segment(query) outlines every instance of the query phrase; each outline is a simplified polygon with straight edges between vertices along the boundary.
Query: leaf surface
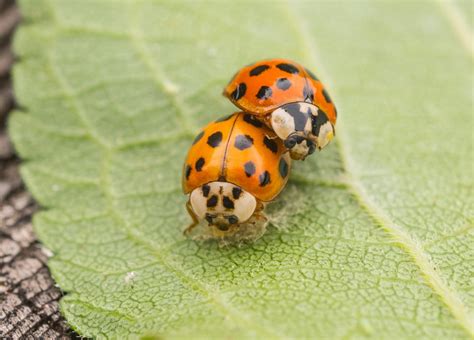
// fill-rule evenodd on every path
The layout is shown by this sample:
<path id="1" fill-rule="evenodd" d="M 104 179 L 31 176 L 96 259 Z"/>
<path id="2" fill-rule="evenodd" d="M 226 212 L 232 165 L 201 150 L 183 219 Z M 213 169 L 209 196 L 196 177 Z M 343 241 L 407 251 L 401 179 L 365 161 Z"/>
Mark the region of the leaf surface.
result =
<path id="1" fill-rule="evenodd" d="M 29 189 L 44 208 L 34 219 L 39 237 L 56 255 L 48 262 L 55 279 L 67 294 L 62 300 L 62 310 L 71 325 L 86 337 L 121 337 L 151 334 L 167 337 L 272 338 L 330 337 L 419 338 L 468 338 L 474 336 L 472 309 L 474 302 L 473 284 L 474 236 L 473 228 L 472 51 L 466 48 L 465 37 L 471 35 L 470 18 L 450 15 L 449 7 L 463 14 L 464 3 L 446 6 L 428 2 L 345 2 L 341 4 L 306 2 L 275 3 L 234 2 L 22 0 L 24 21 L 16 36 L 15 48 L 20 60 L 14 70 L 16 96 L 24 111 L 14 114 L 9 127 L 17 149 L 24 160 L 22 172 Z M 189 222 L 180 187 L 181 166 L 188 146 L 201 125 L 236 110 L 220 93 L 238 67 L 268 56 L 296 59 L 314 71 L 327 84 L 340 112 L 335 143 L 303 163 L 295 163 L 290 183 L 284 193 L 269 209 L 271 226 L 263 238 L 251 245 L 239 248 L 223 248 L 186 239 L 180 234 Z"/>

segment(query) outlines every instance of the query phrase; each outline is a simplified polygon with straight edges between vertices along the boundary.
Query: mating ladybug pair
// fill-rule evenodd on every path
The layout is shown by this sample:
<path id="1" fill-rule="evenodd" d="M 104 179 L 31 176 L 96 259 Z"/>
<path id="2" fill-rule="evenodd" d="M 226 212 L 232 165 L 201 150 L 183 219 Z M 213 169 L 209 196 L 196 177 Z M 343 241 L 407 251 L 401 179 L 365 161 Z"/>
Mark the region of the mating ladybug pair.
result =
<path id="1" fill-rule="evenodd" d="M 187 209 L 194 222 L 185 231 L 190 232 L 201 220 L 206 220 L 213 229 L 212 235 L 219 237 L 235 233 L 242 225 L 253 226 L 265 225 L 266 220 L 263 211 L 265 203 L 274 199 L 284 187 L 288 179 L 292 159 L 300 160 L 327 145 L 333 137 L 337 114 L 336 109 L 323 85 L 311 72 L 295 62 L 283 59 L 272 59 L 258 62 L 243 68 L 236 74 L 224 90 L 224 95 L 243 111 L 219 119 L 206 126 L 196 137 L 186 158 L 182 183 L 184 192 L 189 195 Z"/>

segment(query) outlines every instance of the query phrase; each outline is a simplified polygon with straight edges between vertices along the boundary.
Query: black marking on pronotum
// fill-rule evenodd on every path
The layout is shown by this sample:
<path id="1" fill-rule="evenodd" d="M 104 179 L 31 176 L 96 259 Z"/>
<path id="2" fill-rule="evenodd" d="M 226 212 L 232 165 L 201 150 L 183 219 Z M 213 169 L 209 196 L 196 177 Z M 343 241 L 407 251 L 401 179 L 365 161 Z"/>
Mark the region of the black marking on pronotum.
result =
<path id="1" fill-rule="evenodd" d="M 259 128 L 263 126 L 263 123 L 255 118 L 255 117 L 249 114 L 245 114 L 243 117 L 243 120 L 248 123 L 258 128 Z"/>
<path id="2" fill-rule="evenodd" d="M 191 173 L 192 169 L 193 168 L 189 165 L 186 165 L 185 172 L 186 181 L 187 180 L 189 180 L 189 177 Z"/>
<path id="3" fill-rule="evenodd" d="M 247 88 L 246 84 L 241 82 L 231 94 L 231 97 L 236 101 L 243 97 L 245 95 Z"/>
<path id="4" fill-rule="evenodd" d="M 204 133 L 204 131 L 201 131 L 195 138 L 193 142 L 193 146 L 194 145 L 203 137 Z"/>
<path id="5" fill-rule="evenodd" d="M 207 144 L 214 148 L 218 146 L 221 142 L 223 137 L 222 132 L 218 131 L 208 137 Z"/>
<path id="6" fill-rule="evenodd" d="M 300 104 L 296 103 L 291 103 L 284 106 L 284 110 L 293 117 L 296 132 L 297 131 L 303 131 L 306 125 L 307 121 L 309 117 L 306 113 L 302 112 L 301 109 Z"/>
<path id="7" fill-rule="evenodd" d="M 212 195 L 207 201 L 206 205 L 208 206 L 206 207 L 215 207 L 217 205 L 218 201 L 218 199 L 217 195 Z"/>
<path id="8" fill-rule="evenodd" d="M 276 66 L 276 67 L 283 71 L 291 74 L 295 74 L 299 73 L 299 71 L 297 67 L 293 65 L 285 63 L 281 63 L 277 65 Z"/>
<path id="9" fill-rule="evenodd" d="M 216 123 L 226 121 L 230 119 L 233 115 L 234 114 L 230 114 L 230 115 L 225 116 L 218 118 L 220 119 L 215 120 Z"/>
<path id="10" fill-rule="evenodd" d="M 202 186 L 202 192 L 204 197 L 208 197 L 210 190 L 210 186 L 207 184 L 206 184 Z"/>
<path id="11" fill-rule="evenodd" d="M 321 126 L 325 124 L 328 120 L 327 116 L 323 111 L 319 110 L 316 116 L 312 116 L 312 134 L 315 136 L 319 136 L 319 134 Z"/>
<path id="12" fill-rule="evenodd" d="M 285 91 L 291 87 L 291 82 L 286 78 L 279 78 L 276 83 L 276 86 L 280 89 Z"/>
<path id="13" fill-rule="evenodd" d="M 247 135 L 238 135 L 236 137 L 234 145 L 237 149 L 242 150 L 246 149 L 252 146 L 253 144 L 253 139 L 251 136 Z"/>
<path id="14" fill-rule="evenodd" d="M 205 159 L 202 157 L 201 157 L 196 161 L 195 166 L 196 171 L 200 172 L 205 163 Z"/>
<path id="15" fill-rule="evenodd" d="M 235 187 L 232 190 L 232 195 L 234 199 L 238 199 L 240 196 L 242 192 L 241 188 Z"/>
<path id="16" fill-rule="evenodd" d="M 244 170 L 247 177 L 251 177 L 254 173 L 255 175 L 256 169 L 255 164 L 251 161 L 249 161 L 244 164 Z"/>
<path id="17" fill-rule="evenodd" d="M 257 98 L 261 100 L 265 100 L 271 97 L 273 93 L 272 89 L 270 87 L 266 86 L 261 86 L 261 87 L 256 95 Z"/>
<path id="18" fill-rule="evenodd" d="M 325 90 L 327 89 L 323 89 L 322 92 L 323 95 L 326 101 L 326 102 L 331 103 L 332 103 L 332 101 L 327 91 Z"/>
<path id="19" fill-rule="evenodd" d="M 276 153 L 278 152 L 278 144 L 274 141 L 276 140 L 271 139 L 266 136 L 265 136 L 263 140 L 264 145 L 268 148 L 271 152 Z"/>
<path id="20" fill-rule="evenodd" d="M 314 99 L 314 92 L 312 88 L 307 84 L 304 87 L 303 92 L 303 96 L 305 101 L 307 101 L 312 102 Z"/>
<path id="21" fill-rule="evenodd" d="M 261 74 L 263 72 L 270 68 L 270 66 L 266 65 L 259 65 L 254 68 L 249 72 L 250 76 L 257 76 Z"/>
<path id="22" fill-rule="evenodd" d="M 315 76 L 316 75 L 309 70 L 310 69 L 305 68 L 306 71 L 310 77 L 314 80 L 319 81 L 319 79 Z"/>
<path id="23" fill-rule="evenodd" d="M 269 172 L 265 170 L 261 175 L 260 173 L 259 179 L 260 185 L 261 187 L 265 186 L 270 183 L 271 179 L 270 178 L 270 174 Z"/>
<path id="24" fill-rule="evenodd" d="M 288 174 L 288 164 L 284 158 L 281 158 L 279 164 L 279 172 L 282 177 L 282 178 L 286 178 L 286 177 Z"/>
<path id="25" fill-rule="evenodd" d="M 234 209 L 234 203 L 228 196 L 224 196 L 223 199 L 223 206 L 228 209 Z"/>

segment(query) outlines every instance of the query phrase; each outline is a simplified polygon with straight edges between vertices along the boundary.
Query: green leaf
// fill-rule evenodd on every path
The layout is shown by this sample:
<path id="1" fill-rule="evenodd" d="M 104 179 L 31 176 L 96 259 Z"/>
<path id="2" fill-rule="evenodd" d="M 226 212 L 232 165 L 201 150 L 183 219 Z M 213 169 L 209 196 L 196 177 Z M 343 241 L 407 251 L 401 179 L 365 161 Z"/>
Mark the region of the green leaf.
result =
<path id="1" fill-rule="evenodd" d="M 266 338 L 468 338 L 474 336 L 473 315 L 474 206 L 473 183 L 472 50 L 464 42 L 473 35 L 458 3 L 398 2 L 234 2 L 22 0 L 21 5 L 25 19 L 15 39 L 15 49 L 21 60 L 14 68 L 15 92 L 23 110 L 13 114 L 9 129 L 23 161 L 22 176 L 43 210 L 35 216 L 35 228 L 42 242 L 55 253 L 49 264 L 57 283 L 67 294 L 61 301 L 62 311 L 74 329 L 83 335 L 101 338 L 147 337 Z M 180 174 L 185 152 L 198 128 L 211 120 L 236 110 L 221 94 L 223 86 L 239 67 L 267 56 L 296 59 L 316 72 L 329 88 L 340 111 L 336 141 L 321 153 L 294 165 L 292 179 L 283 194 L 269 209 L 271 226 L 263 238 L 245 247 L 220 248 L 214 243 L 200 243 L 184 238 L 181 233 L 190 221 L 184 209 L 185 198 L 180 189 Z"/>

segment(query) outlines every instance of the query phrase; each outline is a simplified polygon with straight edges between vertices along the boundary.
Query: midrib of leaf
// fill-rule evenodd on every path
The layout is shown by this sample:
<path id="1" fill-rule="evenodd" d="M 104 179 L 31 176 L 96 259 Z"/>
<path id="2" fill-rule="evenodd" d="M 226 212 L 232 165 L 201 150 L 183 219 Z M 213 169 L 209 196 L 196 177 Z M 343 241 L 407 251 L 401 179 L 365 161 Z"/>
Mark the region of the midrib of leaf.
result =
<path id="1" fill-rule="evenodd" d="M 272 330 L 261 327 L 260 324 L 254 322 L 245 316 L 235 312 L 232 308 L 222 301 L 221 297 L 207 289 L 202 282 L 188 275 L 181 269 L 174 266 L 167 262 L 162 253 L 162 249 L 157 249 L 124 220 L 118 211 L 115 205 L 110 183 L 109 168 L 111 162 L 111 158 L 115 149 L 102 140 L 98 134 L 94 131 L 91 124 L 84 113 L 83 105 L 78 97 L 74 92 L 66 79 L 57 67 L 51 53 L 48 53 L 47 58 L 51 68 L 68 98 L 72 100 L 77 114 L 91 138 L 102 150 L 103 158 L 101 166 L 101 171 L 100 186 L 106 198 L 109 213 L 117 224 L 123 229 L 130 240 L 145 247 L 157 260 L 162 265 L 170 272 L 174 274 L 185 286 L 208 299 L 223 316 L 233 319 L 237 325 L 244 325 L 254 330 L 264 337 L 273 339 L 284 337 L 277 334 Z M 162 76 L 158 73 L 158 69 L 152 59 L 144 43 L 141 30 L 132 27 L 133 33 L 129 37 L 137 51 L 154 77 L 155 83 L 171 97 L 181 116 L 184 124 L 188 115 L 184 115 L 186 108 L 177 100 L 172 91 L 167 89 Z M 75 300 L 91 309 L 100 312 L 127 318 L 128 320 L 137 321 L 136 319 L 128 315 L 105 309 L 79 300 Z M 57 18 L 54 7 L 49 0 L 48 2 L 56 27 L 59 28 L 60 24 Z M 190 131 L 194 130 L 186 123 L 184 126 Z"/>
<path id="2" fill-rule="evenodd" d="M 110 159 L 116 149 L 101 139 L 100 135 L 95 132 L 93 127 L 84 113 L 80 99 L 70 87 L 60 70 L 56 68 L 52 55 L 49 55 L 50 65 L 68 96 L 75 103 L 76 113 L 83 123 L 91 138 L 101 149 L 105 155 L 102 167 L 101 185 L 107 198 L 110 213 L 121 227 L 125 229 L 130 239 L 147 248 L 168 270 L 176 275 L 186 286 L 209 299 L 222 314 L 231 317 L 238 325 L 243 323 L 247 326 L 260 332 L 262 336 L 276 337 L 277 335 L 255 323 L 250 322 L 246 317 L 234 312 L 226 303 L 220 301 L 220 297 L 206 288 L 204 284 L 191 277 L 183 270 L 167 263 L 163 255 L 163 249 L 157 249 L 131 227 L 119 213 L 114 203 L 114 199 L 110 183 L 109 172 Z M 353 167 L 349 155 L 345 148 L 343 128 L 339 124 L 338 129 L 338 140 L 343 135 L 342 141 L 338 142 L 347 180 L 341 183 L 324 181 L 320 182 L 307 180 L 313 184 L 342 187 L 350 191 L 357 199 L 361 208 L 373 216 L 375 222 L 386 230 L 402 247 L 405 251 L 411 255 L 432 288 L 444 301 L 458 321 L 469 331 L 462 321 L 469 322 L 463 308 L 459 316 L 453 308 L 457 304 L 449 305 L 445 299 L 452 302 L 460 301 L 445 285 L 436 271 L 429 272 L 429 256 L 418 246 L 416 241 L 409 236 L 400 228 L 393 224 L 383 211 L 373 203 L 360 182 L 354 174 Z M 165 78 L 162 73 L 158 72 L 159 68 L 154 62 L 142 38 L 142 32 L 136 31 L 129 37 L 150 70 L 160 90 L 164 89 L 168 96 L 173 97 L 173 91 L 166 90 Z M 306 35 L 304 30 L 300 29 L 303 43 L 308 46 L 311 53 L 307 59 L 315 64 L 318 59 L 315 55 L 315 48 Z M 88 304 L 92 310 L 94 308 L 100 312 L 115 313 L 108 310 Z M 179 111 L 184 116 L 184 122 L 188 118 L 187 109 L 182 107 Z M 290 20 L 299 25 L 303 19 L 299 17 L 298 20 Z M 440 286 L 433 286 L 433 281 Z M 188 125 L 190 132 L 194 129 Z M 50 7 L 54 14 L 54 6 Z M 176 103 L 177 109 L 180 103 Z"/>
<path id="3" fill-rule="evenodd" d="M 376 224 L 385 230 L 412 259 L 419 269 L 429 287 L 440 297 L 451 313 L 470 336 L 474 338 L 474 319 L 456 292 L 450 289 L 439 273 L 430 256 L 423 248 L 420 241 L 410 235 L 400 226 L 394 223 L 386 212 L 374 202 L 358 177 L 355 169 L 354 162 L 350 155 L 343 120 L 339 119 L 337 126 L 337 137 L 336 142 L 341 159 L 345 180 L 346 187 L 358 202 L 359 206 L 371 216 Z M 304 16 L 297 16 L 289 1 L 286 1 L 283 10 L 288 14 L 293 26 L 304 47 L 306 58 L 311 68 L 317 65 L 331 85 L 331 78 L 320 59 L 312 39 L 308 37 Z M 473 55 L 472 34 L 463 21 L 460 13 L 452 3 L 439 1 L 464 46 L 470 52 L 471 58 Z M 337 184 L 327 183 L 333 186 Z"/>
<path id="4" fill-rule="evenodd" d="M 114 203 L 114 199 L 111 190 L 109 174 L 110 174 L 109 167 L 112 154 L 112 150 L 106 148 L 104 160 L 102 164 L 102 185 L 110 213 L 114 219 L 124 230 L 130 239 L 146 248 L 157 260 L 162 265 L 170 272 L 174 274 L 185 286 L 208 299 L 222 315 L 231 318 L 238 324 L 243 324 L 258 332 L 263 336 L 273 338 L 281 337 L 270 330 L 263 328 L 258 324 L 253 322 L 246 317 L 237 313 L 230 307 L 217 295 L 206 288 L 203 283 L 194 278 L 189 276 L 184 270 L 168 263 L 163 255 L 163 249 L 158 249 L 139 233 L 135 232 L 135 229 L 128 224 L 119 213 Z"/>
<path id="5" fill-rule="evenodd" d="M 470 29 L 463 15 L 457 6 L 450 0 L 442 1 L 444 0 L 437 0 L 438 3 L 444 15 L 448 21 L 457 37 L 462 45 L 467 51 L 469 53 L 470 57 L 474 59 L 474 38 L 473 33 Z"/>
<path id="6" fill-rule="evenodd" d="M 137 23 L 139 20 L 139 13 L 137 5 L 138 2 L 134 2 L 130 11 L 129 20 L 130 34 L 129 38 L 140 57 L 151 73 L 155 83 L 159 91 L 162 91 L 167 94 L 175 108 L 176 108 L 179 115 L 181 124 L 183 125 L 184 129 L 189 135 L 193 136 L 196 131 L 191 120 L 192 115 L 189 114 L 189 110 L 176 94 L 177 92 L 177 86 L 168 80 L 162 69 L 157 66 L 154 62 L 146 45 L 143 36 L 143 32 Z"/>

